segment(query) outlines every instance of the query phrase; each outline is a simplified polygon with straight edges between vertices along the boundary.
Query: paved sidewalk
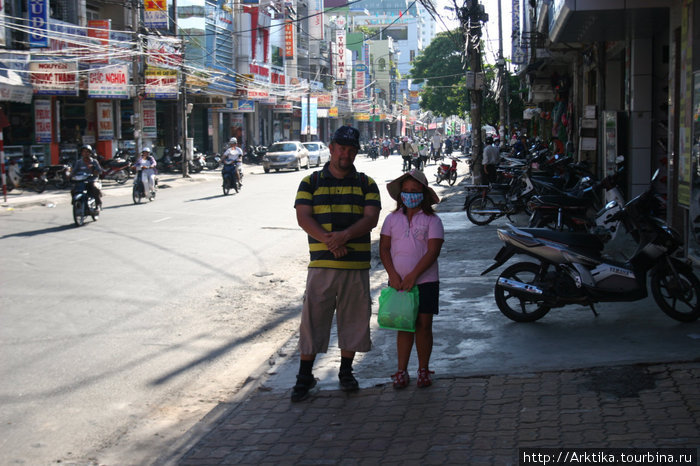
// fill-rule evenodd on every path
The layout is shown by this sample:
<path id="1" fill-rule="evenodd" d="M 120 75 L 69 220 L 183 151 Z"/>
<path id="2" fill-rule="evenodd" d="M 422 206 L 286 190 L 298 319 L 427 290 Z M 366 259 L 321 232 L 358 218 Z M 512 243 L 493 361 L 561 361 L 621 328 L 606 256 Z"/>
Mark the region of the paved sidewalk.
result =
<path id="1" fill-rule="evenodd" d="M 582 448 L 683 447 L 697 449 L 700 443 L 700 359 L 685 362 L 640 364 L 622 363 L 599 367 L 564 370 L 534 370 L 526 365 L 505 371 L 509 361 L 476 375 L 468 371 L 474 364 L 465 357 L 461 374 L 438 371 L 434 386 L 418 390 L 413 372 L 410 387 L 396 391 L 388 380 L 372 387 L 364 376 L 372 371 L 362 364 L 357 374 L 363 390 L 349 395 L 337 389 L 333 376 L 323 378 L 320 391 L 302 403 L 290 403 L 290 389 L 280 389 L 262 379 L 255 389 L 228 403 L 222 403 L 182 439 L 177 453 L 157 460 L 155 464 L 206 465 L 251 464 L 519 464 L 518 449 L 527 447 Z M 451 261 L 473 260 L 494 255 L 489 249 L 459 248 L 460 241 L 452 237 Z M 460 211 L 465 196 L 461 191 L 444 198 L 439 209 L 444 212 Z M 482 240 L 478 229 L 458 233 Z M 291 375 L 286 379 L 290 388 L 294 381 Z M 619 303 L 620 306 L 640 306 L 634 303 Z"/>
<path id="2" fill-rule="evenodd" d="M 581 370 L 466 377 L 437 378 L 432 387 L 418 389 L 414 384 L 403 390 L 394 390 L 389 384 L 363 390 L 350 396 L 340 391 L 322 391 L 304 403 L 290 403 L 288 393 L 257 393 L 240 403 L 224 404 L 206 420 L 208 432 L 180 458 L 170 462 L 185 465 L 277 464 L 518 464 L 518 449 L 530 447 L 571 448 L 698 448 L 700 442 L 700 362 L 621 366 Z"/>

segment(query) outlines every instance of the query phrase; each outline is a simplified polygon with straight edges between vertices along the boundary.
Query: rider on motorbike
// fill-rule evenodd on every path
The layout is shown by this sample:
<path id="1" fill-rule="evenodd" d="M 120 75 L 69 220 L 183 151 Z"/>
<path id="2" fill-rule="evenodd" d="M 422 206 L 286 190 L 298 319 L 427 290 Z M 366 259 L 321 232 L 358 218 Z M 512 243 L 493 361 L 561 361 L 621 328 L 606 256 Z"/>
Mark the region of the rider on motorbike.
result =
<path id="1" fill-rule="evenodd" d="M 238 142 L 236 137 L 232 137 L 229 141 L 229 148 L 224 153 L 221 160 L 223 164 L 222 177 L 231 170 L 233 170 L 237 179 L 239 184 L 242 184 L 242 180 L 239 172 L 243 154 L 242 150 L 237 146 Z"/>
<path id="2" fill-rule="evenodd" d="M 96 205 L 98 210 L 102 209 L 102 205 L 101 198 L 102 194 L 100 189 L 95 185 L 95 181 L 103 171 L 102 167 L 94 156 L 94 149 L 89 145 L 83 145 L 80 150 L 80 154 L 82 158 L 75 162 L 72 172 L 73 174 L 86 173 L 90 174 L 91 176 L 88 186 L 88 191 L 95 199 Z"/>
<path id="3" fill-rule="evenodd" d="M 156 161 L 151 153 L 151 148 L 147 147 L 144 147 L 141 152 L 141 157 L 133 164 L 136 171 L 141 171 L 141 181 L 144 187 L 144 193 L 149 195 L 150 199 L 155 197 L 155 185 Z"/>

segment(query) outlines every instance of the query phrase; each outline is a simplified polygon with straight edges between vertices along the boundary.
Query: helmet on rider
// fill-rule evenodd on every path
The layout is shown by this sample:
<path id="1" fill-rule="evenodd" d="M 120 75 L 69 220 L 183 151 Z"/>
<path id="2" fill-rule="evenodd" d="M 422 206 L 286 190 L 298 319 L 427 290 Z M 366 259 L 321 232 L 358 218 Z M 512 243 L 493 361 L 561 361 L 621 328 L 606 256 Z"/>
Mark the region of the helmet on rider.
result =
<path id="1" fill-rule="evenodd" d="M 151 152 L 151 148 L 149 147 L 143 147 L 141 151 L 142 155 L 145 153 L 149 154 L 150 156 Z"/>
<path id="2" fill-rule="evenodd" d="M 490 137 L 486 137 L 485 142 L 490 145 L 493 144 L 494 141 L 492 137 L 488 136 Z"/>
<path id="3" fill-rule="evenodd" d="M 228 143 L 229 145 L 238 144 L 237 138 L 235 137 L 231 137 Z"/>
<path id="4" fill-rule="evenodd" d="M 91 145 L 83 145 L 80 150 L 80 154 L 81 156 L 83 155 L 83 151 L 85 150 L 89 151 L 89 155 L 91 156 L 94 155 L 94 151 Z"/>

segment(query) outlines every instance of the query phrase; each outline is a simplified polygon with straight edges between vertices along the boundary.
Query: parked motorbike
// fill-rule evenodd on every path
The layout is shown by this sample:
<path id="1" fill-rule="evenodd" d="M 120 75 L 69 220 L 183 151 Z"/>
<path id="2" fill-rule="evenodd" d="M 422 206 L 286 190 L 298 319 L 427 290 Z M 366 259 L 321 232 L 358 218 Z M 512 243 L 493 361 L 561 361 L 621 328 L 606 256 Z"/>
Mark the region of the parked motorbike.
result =
<path id="1" fill-rule="evenodd" d="M 97 190 L 101 189 L 101 181 L 87 173 L 78 173 L 73 175 L 72 180 L 74 185 L 71 191 L 72 201 L 72 210 L 74 221 L 77 227 L 84 225 L 86 217 L 90 215 L 95 222 L 99 217 L 99 211 L 97 207 L 97 201 L 89 189 L 90 182 L 94 183 Z"/>
<path id="2" fill-rule="evenodd" d="M 119 185 L 123 184 L 131 177 L 132 167 L 132 162 L 128 159 L 118 156 L 108 160 L 98 154 L 97 158 L 103 170 L 102 174 L 100 175 L 100 179 L 105 180 L 111 180 L 116 181 Z"/>
<path id="3" fill-rule="evenodd" d="M 246 149 L 243 159 L 243 163 L 254 164 L 258 164 L 262 163 L 263 157 L 268 153 L 268 148 L 262 145 L 254 146 L 249 145 Z"/>
<path id="4" fill-rule="evenodd" d="M 242 178 L 242 171 L 240 170 L 235 162 L 228 161 L 224 163 L 222 171 L 222 186 L 224 195 L 228 195 L 232 187 L 238 193 L 243 184 L 239 183 Z M 239 178 L 237 180 L 234 170 L 238 170 L 239 174 Z"/>
<path id="5" fill-rule="evenodd" d="M 450 186 L 454 185 L 457 179 L 457 167 L 458 159 L 450 157 L 452 161 L 450 166 L 445 163 L 441 163 L 438 167 L 436 174 L 436 179 L 435 183 L 439 185 L 441 181 L 446 180 Z"/>
<path id="6" fill-rule="evenodd" d="M 208 170 L 213 170 L 217 169 L 220 165 L 221 157 L 220 159 L 220 154 L 216 153 L 212 154 L 208 154 L 205 156 L 205 160 L 206 166 Z"/>
<path id="7" fill-rule="evenodd" d="M 37 160 L 26 170 L 21 169 L 16 159 L 11 159 L 8 165 L 8 178 L 7 187 L 8 191 L 15 189 L 30 189 L 38 193 L 45 191 L 48 182 L 46 175 L 47 169 L 39 167 Z"/>
<path id="8" fill-rule="evenodd" d="M 516 254 L 523 254 L 534 258 L 537 262 L 518 262 L 505 269 L 497 280 L 494 293 L 498 308 L 507 317 L 518 322 L 533 322 L 545 316 L 551 309 L 573 304 L 588 305 L 597 316 L 594 304 L 600 302 L 622 302 L 635 301 L 648 297 L 647 275 L 652 296 L 663 312 L 673 319 L 684 322 L 692 322 L 700 318 L 700 281 L 694 274 L 690 263 L 673 256 L 683 245 L 681 236 L 661 219 L 652 216 L 657 201 L 651 185 L 646 191 L 629 202 L 609 220 L 614 221 L 619 218 L 637 245 L 636 252 L 624 263 L 612 262 L 601 255 L 603 244 L 597 236 L 585 233 L 572 233 L 530 228 L 519 229 L 512 226 L 498 230 L 498 236 L 505 244 L 495 257 L 495 263 L 482 272 L 483 275 L 499 267 Z M 658 177 L 658 169 L 651 182 Z"/>
<path id="9" fill-rule="evenodd" d="M 198 173 L 202 171 L 206 166 L 206 157 L 202 153 L 194 152 L 192 162 L 191 168 L 192 167 L 190 171 L 193 173 Z"/>
<path id="10" fill-rule="evenodd" d="M 63 157 L 60 164 L 47 166 L 46 178 L 48 182 L 52 184 L 58 189 L 63 189 L 69 187 L 72 168 L 71 164 L 69 162 L 70 158 Z"/>

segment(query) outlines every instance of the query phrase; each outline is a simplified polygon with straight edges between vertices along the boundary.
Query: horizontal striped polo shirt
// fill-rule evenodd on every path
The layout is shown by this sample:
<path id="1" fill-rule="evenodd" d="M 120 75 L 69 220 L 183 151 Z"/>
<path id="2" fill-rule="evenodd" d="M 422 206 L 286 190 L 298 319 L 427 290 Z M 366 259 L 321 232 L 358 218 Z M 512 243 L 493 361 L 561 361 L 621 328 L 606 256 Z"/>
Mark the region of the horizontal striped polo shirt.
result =
<path id="1" fill-rule="evenodd" d="M 344 230 L 362 218 L 365 206 L 374 206 L 381 208 L 380 196 L 378 188 L 374 180 L 354 170 L 349 175 L 341 179 L 336 178 L 330 173 L 327 162 L 323 169 L 305 177 L 300 183 L 296 196 L 294 205 L 310 205 L 313 209 L 313 216 L 325 230 L 331 232 Z M 310 262 L 308 267 L 342 269 L 369 269 L 371 256 L 370 247 L 370 232 L 361 237 L 355 238 L 346 244 L 349 254 L 336 260 L 325 244 L 309 236 Z"/>

